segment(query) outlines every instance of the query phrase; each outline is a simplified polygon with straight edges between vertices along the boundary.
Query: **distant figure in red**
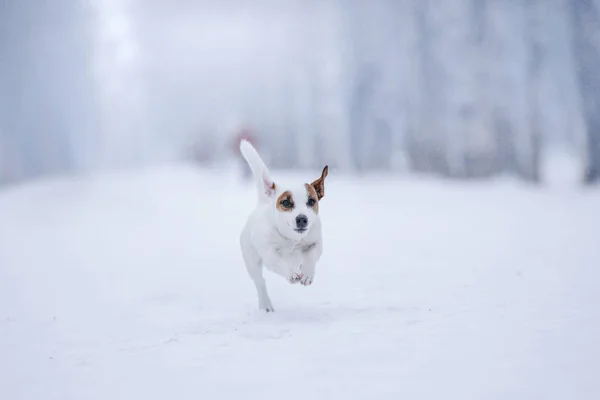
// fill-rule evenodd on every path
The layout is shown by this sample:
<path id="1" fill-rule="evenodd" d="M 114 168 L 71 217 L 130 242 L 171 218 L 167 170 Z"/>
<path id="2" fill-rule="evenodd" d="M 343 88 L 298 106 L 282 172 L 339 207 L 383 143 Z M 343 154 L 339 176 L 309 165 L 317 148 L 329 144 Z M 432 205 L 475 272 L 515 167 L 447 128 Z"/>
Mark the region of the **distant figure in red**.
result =
<path id="1" fill-rule="evenodd" d="M 242 140 L 245 140 L 249 142 L 254 146 L 257 147 L 256 143 L 256 139 L 254 133 L 248 128 L 242 128 L 236 137 L 234 143 L 235 147 L 234 152 L 237 156 L 241 164 L 242 171 L 242 175 L 244 179 L 250 179 L 252 174 L 251 170 L 245 160 L 241 154 L 239 147 Z"/>

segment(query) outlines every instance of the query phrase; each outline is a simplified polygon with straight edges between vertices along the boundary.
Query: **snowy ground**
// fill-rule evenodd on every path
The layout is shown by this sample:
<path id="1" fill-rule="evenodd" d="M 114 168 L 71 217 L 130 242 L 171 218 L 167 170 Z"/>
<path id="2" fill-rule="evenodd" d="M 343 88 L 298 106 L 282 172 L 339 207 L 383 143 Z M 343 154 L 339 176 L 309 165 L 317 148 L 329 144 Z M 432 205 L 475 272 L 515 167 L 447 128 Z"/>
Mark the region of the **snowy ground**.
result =
<path id="1" fill-rule="evenodd" d="M 251 187 L 243 186 L 230 175 L 213 176 L 184 166 L 98 176 L 48 180 L 0 191 L 0 400 L 167 399 L 599 399 L 600 390 L 600 191 L 568 187 L 532 188 L 509 182 L 471 183 L 375 178 L 353 179 L 330 176 L 321 211 L 324 222 L 325 251 L 313 287 L 291 286 L 275 275 L 266 276 L 276 313 L 264 315 L 257 310 L 255 290 L 246 274 L 238 249 L 238 233 L 255 199 Z"/>

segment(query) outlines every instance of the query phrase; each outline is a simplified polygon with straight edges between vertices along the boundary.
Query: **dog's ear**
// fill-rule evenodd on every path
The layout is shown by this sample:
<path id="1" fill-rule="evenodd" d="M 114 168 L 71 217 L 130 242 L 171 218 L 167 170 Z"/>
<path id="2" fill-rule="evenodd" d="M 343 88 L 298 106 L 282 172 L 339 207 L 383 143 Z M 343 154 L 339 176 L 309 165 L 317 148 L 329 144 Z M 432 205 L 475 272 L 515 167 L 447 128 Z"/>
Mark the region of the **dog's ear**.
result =
<path id="1" fill-rule="evenodd" d="M 270 198 L 274 196 L 275 192 L 276 185 L 270 177 L 269 173 L 265 170 L 263 170 L 262 174 L 262 178 L 264 190 L 265 195 Z"/>
<path id="2" fill-rule="evenodd" d="M 325 193 L 325 188 L 324 183 L 325 179 L 328 174 L 328 166 L 325 166 L 322 172 L 322 174 L 320 178 L 311 183 L 311 185 L 315 190 L 317 194 L 318 198 L 318 200 L 320 200 L 324 197 Z"/>

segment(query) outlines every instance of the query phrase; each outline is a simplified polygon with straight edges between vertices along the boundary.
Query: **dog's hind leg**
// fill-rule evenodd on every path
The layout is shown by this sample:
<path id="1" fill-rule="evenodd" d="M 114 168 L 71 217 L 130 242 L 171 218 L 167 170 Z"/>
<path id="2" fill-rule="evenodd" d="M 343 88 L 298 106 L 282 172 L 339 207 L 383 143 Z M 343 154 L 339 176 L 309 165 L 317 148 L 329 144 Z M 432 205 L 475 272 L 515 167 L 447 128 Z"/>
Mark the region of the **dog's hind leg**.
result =
<path id="1" fill-rule="evenodd" d="M 249 275 L 255 284 L 258 296 L 259 309 L 269 312 L 275 311 L 269 298 L 264 278 L 262 274 L 262 262 L 257 254 L 246 254 L 249 252 L 244 252 L 243 256 L 247 269 Z"/>
<path id="2" fill-rule="evenodd" d="M 248 270 L 257 290 L 259 305 L 259 309 L 264 310 L 267 312 L 273 312 L 274 309 L 268 294 L 265 281 L 262 275 L 262 266 L 259 262 L 256 269 L 255 266 L 247 266 Z"/>

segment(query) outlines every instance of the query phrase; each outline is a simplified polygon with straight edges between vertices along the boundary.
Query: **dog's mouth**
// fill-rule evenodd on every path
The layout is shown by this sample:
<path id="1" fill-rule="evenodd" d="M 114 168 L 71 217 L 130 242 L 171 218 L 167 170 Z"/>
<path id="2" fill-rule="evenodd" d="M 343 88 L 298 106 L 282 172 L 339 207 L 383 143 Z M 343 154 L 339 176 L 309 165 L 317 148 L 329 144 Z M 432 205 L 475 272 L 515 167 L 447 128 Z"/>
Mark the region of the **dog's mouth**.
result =
<path id="1" fill-rule="evenodd" d="M 299 228 L 295 229 L 295 233 L 296 232 L 301 234 L 304 233 L 309 229 L 305 228 Z"/>

